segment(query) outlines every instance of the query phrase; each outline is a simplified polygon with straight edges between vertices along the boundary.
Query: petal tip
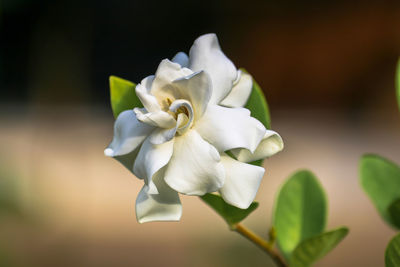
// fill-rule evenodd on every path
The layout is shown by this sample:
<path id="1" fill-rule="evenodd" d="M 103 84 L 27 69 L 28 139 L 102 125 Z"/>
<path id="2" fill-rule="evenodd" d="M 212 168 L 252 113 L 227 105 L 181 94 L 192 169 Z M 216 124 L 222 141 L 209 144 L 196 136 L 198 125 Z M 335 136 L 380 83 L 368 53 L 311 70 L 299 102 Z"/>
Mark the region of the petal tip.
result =
<path id="1" fill-rule="evenodd" d="M 163 216 L 159 216 L 143 215 L 139 215 L 137 211 L 136 212 L 136 218 L 138 222 L 138 223 L 142 224 L 150 222 L 177 222 L 181 220 L 182 214 L 182 209 L 180 205 L 178 212 L 175 214 L 171 214 Z"/>
<path id="2" fill-rule="evenodd" d="M 163 59 L 159 65 L 159 68 L 161 71 L 162 67 L 167 66 L 172 68 L 176 70 L 178 70 L 182 68 L 182 67 L 179 63 L 171 61 L 172 60 L 167 59 Z M 157 77 L 157 72 L 156 75 Z"/>
<path id="3" fill-rule="evenodd" d="M 248 206 L 250 206 L 252 202 L 245 202 L 247 203 L 243 203 L 237 204 L 237 207 L 241 209 L 246 209 L 250 207 Z"/>
<path id="4" fill-rule="evenodd" d="M 104 155 L 108 157 L 113 157 L 114 155 L 114 150 L 111 148 L 106 148 L 104 151 Z"/>
<path id="5" fill-rule="evenodd" d="M 182 52 L 178 52 L 172 59 L 171 61 L 177 63 L 181 65 L 181 67 L 187 67 L 189 62 L 189 59 L 186 53 Z"/>
<path id="6" fill-rule="evenodd" d="M 217 41 L 218 39 L 216 33 L 206 33 L 208 34 L 204 34 L 198 37 L 195 41 L 195 42 L 201 40 L 206 40 L 204 39 L 211 41 Z"/>

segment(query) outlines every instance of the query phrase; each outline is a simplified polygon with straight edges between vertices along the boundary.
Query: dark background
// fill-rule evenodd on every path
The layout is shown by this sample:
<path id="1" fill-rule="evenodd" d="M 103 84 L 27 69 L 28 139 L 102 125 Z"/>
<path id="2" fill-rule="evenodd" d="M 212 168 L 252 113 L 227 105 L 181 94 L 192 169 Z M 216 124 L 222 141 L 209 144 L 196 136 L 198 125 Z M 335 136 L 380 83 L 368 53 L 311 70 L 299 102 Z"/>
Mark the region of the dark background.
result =
<path id="1" fill-rule="evenodd" d="M 244 67 L 249 70 L 264 89 L 272 107 L 295 108 L 329 107 L 351 109 L 392 106 L 385 92 L 393 91 L 393 84 L 395 64 L 400 53 L 400 1 L 297 1 L 293 0 L 277 1 L 266 0 L 232 1 L 98 1 L 2 0 L 0 12 L 0 82 L 2 103 L 59 104 L 108 104 L 108 76 L 112 74 L 137 82 L 146 76 L 153 73 L 161 59 L 170 58 L 178 51 L 188 51 L 195 38 L 204 33 L 215 32 L 219 37 L 222 48 L 238 67 Z"/>

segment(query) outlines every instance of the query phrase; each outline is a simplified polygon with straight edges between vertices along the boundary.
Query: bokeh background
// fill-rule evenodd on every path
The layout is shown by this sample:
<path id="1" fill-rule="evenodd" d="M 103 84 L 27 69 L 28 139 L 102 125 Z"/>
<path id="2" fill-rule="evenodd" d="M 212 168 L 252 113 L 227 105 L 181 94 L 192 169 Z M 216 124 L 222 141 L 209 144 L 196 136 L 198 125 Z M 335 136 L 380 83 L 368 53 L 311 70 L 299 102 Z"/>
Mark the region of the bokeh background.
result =
<path id="1" fill-rule="evenodd" d="M 15 266 L 269 266 L 269 257 L 238 235 L 229 231 L 223 221 L 196 197 L 182 197 L 184 212 L 181 222 L 137 224 L 134 213 L 134 202 L 142 184 L 117 162 L 105 157 L 102 152 L 112 137 L 113 118 L 109 102 L 108 76 L 115 75 L 137 82 L 154 72 L 161 59 L 173 57 L 177 51 L 188 51 L 195 38 L 204 33 L 215 32 L 219 37 L 222 48 L 238 67 L 245 67 L 261 85 L 268 99 L 272 116 L 272 127 L 284 137 L 286 147 L 283 152 L 265 161 L 266 173 L 257 197 L 261 205 L 244 223 L 265 237 L 271 224 L 274 197 L 283 181 L 293 172 L 302 168 L 312 169 L 327 191 L 329 202 L 328 229 L 343 225 L 351 227 L 350 235 L 331 253 L 315 266 L 383 266 L 383 255 L 386 245 L 394 233 L 381 219 L 358 184 L 358 159 L 365 152 L 374 152 L 400 163 L 400 117 L 395 100 L 394 77 L 396 63 L 400 54 L 400 1 L 367 1 L 225 0 L 219 1 L 67 0 L 0 0 L 0 207 L 0 266 Z"/>

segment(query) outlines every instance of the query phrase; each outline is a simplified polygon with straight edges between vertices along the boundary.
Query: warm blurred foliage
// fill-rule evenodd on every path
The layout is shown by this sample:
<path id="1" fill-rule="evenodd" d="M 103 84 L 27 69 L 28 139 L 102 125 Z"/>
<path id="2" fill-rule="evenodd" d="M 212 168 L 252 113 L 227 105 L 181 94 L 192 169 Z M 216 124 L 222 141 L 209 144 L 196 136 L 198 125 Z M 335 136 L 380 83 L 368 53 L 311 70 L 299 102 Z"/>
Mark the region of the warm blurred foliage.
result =
<path id="1" fill-rule="evenodd" d="M 154 223 L 139 225 L 134 216 L 134 202 L 142 183 L 116 162 L 103 156 L 102 151 L 112 137 L 112 113 L 109 106 L 108 77 L 112 74 L 137 82 L 154 72 L 161 59 L 170 58 L 180 50 L 188 51 L 195 38 L 204 33 L 214 32 L 218 34 L 222 48 L 238 67 L 244 67 L 255 77 L 265 91 L 271 108 L 273 128 L 285 139 L 285 151 L 266 161 L 267 172 L 257 197 L 261 207 L 244 223 L 263 235 L 267 234 L 270 223 L 274 195 L 285 178 L 299 168 L 309 168 L 315 172 L 326 189 L 329 200 L 328 228 L 346 224 L 352 230 L 344 242 L 317 266 L 382 266 L 384 249 L 393 233 L 382 221 L 358 184 L 358 159 L 364 152 L 377 152 L 400 164 L 400 118 L 394 96 L 394 70 L 400 51 L 400 1 L 373 0 L 369 1 L 266 0 L 178 1 L 123 0 L 0 0 L 0 195 L 0 206 L 8 215 L 0 216 L 0 266 L 7 261 L 13 266 L 265 266 L 269 258 L 241 237 L 228 231 L 221 219 L 195 197 L 183 197 L 184 214 L 181 223 Z"/>

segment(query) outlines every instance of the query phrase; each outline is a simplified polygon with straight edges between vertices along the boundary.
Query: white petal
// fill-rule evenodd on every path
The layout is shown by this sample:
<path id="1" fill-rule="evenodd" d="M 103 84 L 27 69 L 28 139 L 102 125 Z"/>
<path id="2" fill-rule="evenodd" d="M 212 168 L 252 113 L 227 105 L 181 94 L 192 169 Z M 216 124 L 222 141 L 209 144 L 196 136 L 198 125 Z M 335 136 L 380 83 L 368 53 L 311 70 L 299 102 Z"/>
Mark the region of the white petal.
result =
<path id="1" fill-rule="evenodd" d="M 250 162 L 272 156 L 273 155 L 279 152 L 283 149 L 284 145 L 281 136 L 277 133 L 271 130 L 267 130 L 262 140 L 259 145 L 253 153 L 246 149 L 234 149 L 230 152 L 240 161 L 245 162 Z"/>
<path id="2" fill-rule="evenodd" d="M 228 203 L 239 208 L 243 209 L 247 209 L 253 201 L 255 197 L 264 174 L 264 168 L 240 162 L 232 158 L 225 154 L 221 155 L 221 161 L 225 169 L 226 177 L 225 182 L 223 186 L 219 191 L 223 199 Z"/>
<path id="3" fill-rule="evenodd" d="M 144 142 L 140 149 L 139 153 L 134 164 L 133 170 L 135 175 L 140 178 L 145 180 L 146 184 L 150 186 L 153 190 L 151 183 L 152 183 L 154 174 L 167 164 L 170 160 L 173 152 L 173 138 L 171 141 L 158 145 L 151 144 L 149 140 L 149 136 Z M 157 193 L 151 190 L 150 189 L 151 193 Z"/>
<path id="4" fill-rule="evenodd" d="M 151 112 L 147 112 L 147 110 L 143 108 L 134 108 L 134 111 L 138 120 L 151 126 L 170 129 L 169 128 L 175 127 L 176 123 L 176 120 L 168 113 L 163 111 Z"/>
<path id="5" fill-rule="evenodd" d="M 160 144 L 170 141 L 175 135 L 177 130 L 178 125 L 180 125 L 179 115 L 178 118 L 176 126 L 170 129 L 158 128 L 150 135 L 149 139 L 150 143 L 157 145 Z"/>
<path id="6" fill-rule="evenodd" d="M 194 119 L 196 120 L 201 117 L 205 110 L 208 104 L 211 97 L 212 93 L 211 83 L 209 75 L 202 71 L 191 74 L 191 75 L 178 79 L 173 82 L 174 85 L 180 93 L 183 98 L 189 100 L 193 106 L 195 118 Z"/>
<path id="7" fill-rule="evenodd" d="M 213 92 L 209 103 L 217 104 L 228 95 L 232 88 L 234 82 L 237 76 L 237 71 L 234 65 L 225 55 L 221 50 L 217 38 L 215 34 L 207 34 L 201 36 L 197 39 L 195 41 L 189 52 L 189 68 L 195 72 L 204 70 L 211 78 Z"/>
<path id="8" fill-rule="evenodd" d="M 252 78 L 250 75 L 239 70 L 238 73 L 240 78 L 239 79 L 237 83 L 233 86 L 232 90 L 226 98 L 222 100 L 220 104 L 224 106 L 231 107 L 244 107 L 247 102 L 252 90 L 253 83 Z"/>
<path id="9" fill-rule="evenodd" d="M 178 193 L 171 189 L 163 180 L 164 171 L 160 170 L 155 176 L 154 182 L 158 190 L 158 194 L 150 194 L 148 186 L 146 184 L 140 191 L 136 201 L 136 216 L 139 223 L 142 223 L 154 221 L 179 221 L 181 217 L 182 212 L 182 208 L 179 197 Z"/>
<path id="10" fill-rule="evenodd" d="M 112 141 L 109 146 L 105 149 L 104 154 L 107 156 L 113 157 L 127 154 L 131 152 L 141 144 L 144 140 L 154 129 L 154 127 L 149 126 L 138 121 L 133 111 L 134 110 L 127 110 L 120 113 L 115 122 L 114 127 L 114 136 Z"/>
<path id="11" fill-rule="evenodd" d="M 140 83 L 141 85 L 145 87 L 147 92 L 150 93 L 151 87 L 155 77 L 154 75 L 150 75 L 143 79 L 142 80 Z"/>
<path id="12" fill-rule="evenodd" d="M 191 120 L 187 115 L 183 113 L 179 113 L 178 115 L 177 122 L 177 132 L 182 135 L 183 134 L 189 129 L 193 118 L 193 116 Z"/>
<path id="13" fill-rule="evenodd" d="M 242 108 L 230 108 L 214 105 L 209 105 L 203 116 L 194 126 L 201 136 L 215 147 L 221 152 L 222 152 L 236 148 L 246 148 L 252 151 L 254 151 L 263 137 L 266 130 L 262 123 L 254 118 L 250 117 L 250 113 L 249 110 Z"/>
<path id="14" fill-rule="evenodd" d="M 181 193 L 189 195 L 204 195 L 205 193 L 217 191 L 223 185 L 225 176 L 223 167 L 220 161 L 220 156 L 217 150 L 211 145 L 202 139 L 200 135 L 192 129 L 181 136 L 175 137 L 174 150 L 173 155 L 166 169 L 165 180 L 168 185 L 175 190 Z"/>
<path id="15" fill-rule="evenodd" d="M 167 98 L 176 99 L 180 98 L 173 86 L 170 84 L 175 80 L 180 78 L 185 77 L 193 73 L 193 71 L 187 68 L 183 68 L 177 63 L 172 62 L 165 58 L 159 65 L 155 75 L 155 78 L 152 84 L 151 93 L 153 95 L 157 98 L 160 104 Z"/>
<path id="16" fill-rule="evenodd" d="M 193 121 L 194 115 L 193 109 L 189 101 L 182 99 L 178 99 L 180 100 L 176 100 L 171 104 L 170 109 L 171 112 L 176 112 L 180 109 L 186 113 L 178 113 L 176 122 L 175 127 L 169 129 L 157 128 L 151 135 L 149 140 L 153 144 L 161 144 L 167 142 L 173 138 L 177 132 L 182 135 L 188 130 L 189 130 L 191 126 Z"/>
<path id="17" fill-rule="evenodd" d="M 150 81 L 155 77 L 149 78 L 150 76 L 146 79 L 136 86 L 135 90 L 136 94 L 140 100 L 144 107 L 148 112 L 157 112 L 161 110 L 161 108 L 155 96 L 151 95 L 147 86 L 150 85 Z"/>
<path id="18" fill-rule="evenodd" d="M 173 62 L 177 63 L 181 65 L 181 67 L 188 67 L 189 61 L 189 57 L 185 54 L 187 53 L 181 52 L 179 52 L 173 57 L 172 62 Z"/>

